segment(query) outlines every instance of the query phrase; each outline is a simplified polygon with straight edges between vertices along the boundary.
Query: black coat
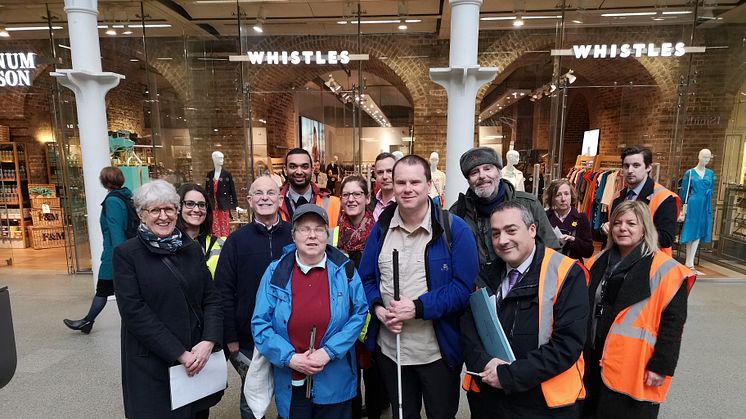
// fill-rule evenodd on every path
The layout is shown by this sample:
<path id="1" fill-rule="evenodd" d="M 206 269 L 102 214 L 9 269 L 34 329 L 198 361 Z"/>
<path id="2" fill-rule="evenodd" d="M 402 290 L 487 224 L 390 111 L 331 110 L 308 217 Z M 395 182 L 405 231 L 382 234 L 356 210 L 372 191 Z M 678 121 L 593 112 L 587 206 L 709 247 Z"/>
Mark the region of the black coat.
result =
<path id="1" fill-rule="evenodd" d="M 225 211 L 234 209 L 238 206 L 238 202 L 233 178 L 229 171 L 222 169 L 217 184 L 217 207 L 216 204 L 214 194 L 214 169 L 206 174 L 205 189 L 208 196 L 207 197 L 213 209 L 223 210 Z"/>
<path id="2" fill-rule="evenodd" d="M 621 311 L 651 296 L 649 273 L 653 255 L 639 258 L 629 263 L 624 259 L 608 281 L 612 283 L 618 281 L 619 285 L 613 303 L 603 313 L 597 327 L 603 337 L 590 336 L 590 323 L 592 319 L 589 317 L 589 335 L 586 340 L 587 344 L 584 352 L 586 367 L 586 386 L 588 395 L 584 409 L 586 414 L 594 414 L 599 398 L 604 402 L 598 405 L 598 417 L 612 417 L 620 411 L 625 412 L 625 416 L 638 418 L 655 417 L 650 411 L 651 403 L 637 402 L 626 396 L 607 389 L 600 380 L 599 360 L 603 350 L 603 343 L 614 320 Z M 687 315 L 687 303 L 688 293 L 686 280 L 662 313 L 654 352 L 646 368 L 661 375 L 673 376 L 678 360 L 683 330 Z M 597 258 L 590 270 L 591 280 L 589 286 L 589 304 L 594 305 L 596 291 L 609 265 L 610 251 L 606 251 Z M 590 346 L 595 338 L 598 342 L 595 349 Z"/>
<path id="3" fill-rule="evenodd" d="M 592 256 L 594 251 L 593 238 L 590 224 L 586 215 L 578 212 L 576 208 L 572 207 L 564 222 L 560 220 L 552 209 L 547 210 L 546 214 L 550 224 L 553 227 L 557 227 L 564 233 L 574 236 L 576 240 L 566 242 L 562 249 L 562 253 L 574 259 L 582 261 L 583 258 L 588 258 Z"/>
<path id="4" fill-rule="evenodd" d="M 183 291 L 176 278 L 161 260 L 169 255 L 165 250 L 152 247 L 136 236 L 115 248 L 113 259 L 114 284 L 117 303 L 122 320 L 121 345 L 122 381 L 125 415 L 130 418 L 189 418 L 197 412 L 208 408 L 218 402 L 222 396 L 220 392 L 173 411 L 170 406 L 169 367 L 178 364 L 177 358 L 201 341 L 206 340 L 218 343 L 222 342 L 222 311 L 218 294 L 214 290 L 210 273 L 205 264 L 201 249 L 196 242 L 184 235 L 184 245 L 169 257 L 185 278 L 193 301 L 201 302 L 202 318 L 198 320 L 189 307 Z"/>
<path id="5" fill-rule="evenodd" d="M 539 417 L 572 417 L 576 415 L 575 406 L 553 409 L 547 408 L 540 383 L 567 370 L 578 360 L 584 346 L 588 313 L 587 292 L 584 268 L 577 262 L 571 269 L 558 295 L 554 308 L 554 329 L 549 342 L 539 347 L 538 340 L 539 314 L 538 297 L 539 274 L 545 251 L 543 244 L 537 240 L 537 248 L 529 270 L 502 301 L 498 310 L 498 316 L 517 360 L 509 365 L 498 365 L 497 372 L 503 390 L 495 389 L 477 379 L 480 390 L 479 395 L 490 418 Z M 471 308 L 467 309 L 461 320 L 462 349 L 468 371 L 482 372 L 491 358 L 484 349 L 475 326 Z M 501 281 L 505 273 L 505 264 L 500 258 L 483 269 L 476 280 L 477 285 L 485 287 L 492 296 L 501 285 Z"/>
<path id="6" fill-rule="evenodd" d="M 669 248 L 673 245 L 676 234 L 678 211 L 675 199 L 674 197 L 668 197 L 659 206 L 653 218 L 653 222 L 658 233 L 659 248 Z M 649 176 L 636 199 L 649 205 L 650 201 L 648 198 L 652 195 L 654 187 L 654 182 Z M 621 190 L 619 197 L 613 200 L 610 215 L 619 203 L 625 201 L 628 191 L 627 187 Z"/>
<path id="7" fill-rule="evenodd" d="M 221 296 L 224 316 L 224 343 L 239 342 L 240 348 L 250 350 L 254 347 L 251 329 L 251 319 L 254 309 L 257 291 L 263 275 L 270 263 L 281 256 L 283 247 L 292 242 L 291 225 L 283 221 L 270 230 L 256 221 L 252 222 L 231 234 L 222 247 L 215 274 L 215 286 Z"/>

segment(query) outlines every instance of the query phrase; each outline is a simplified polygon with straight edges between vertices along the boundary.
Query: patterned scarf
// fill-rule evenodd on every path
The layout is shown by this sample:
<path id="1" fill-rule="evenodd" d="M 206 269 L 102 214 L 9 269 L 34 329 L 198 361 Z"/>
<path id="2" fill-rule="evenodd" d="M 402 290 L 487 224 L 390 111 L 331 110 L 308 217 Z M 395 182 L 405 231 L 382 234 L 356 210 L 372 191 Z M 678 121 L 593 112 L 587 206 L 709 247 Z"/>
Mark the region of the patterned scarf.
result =
<path id="1" fill-rule="evenodd" d="M 182 246 L 182 234 L 180 230 L 176 229 L 172 232 L 171 236 L 164 238 L 157 237 L 151 230 L 146 227 L 144 223 L 141 223 L 138 228 L 138 235 L 146 242 L 153 247 L 163 249 L 173 253 Z"/>
<path id="2" fill-rule="evenodd" d="M 363 251 L 367 239 L 375 223 L 372 213 L 367 209 L 360 224 L 360 225 L 356 227 L 352 225 L 348 216 L 343 213 L 340 218 L 339 229 L 340 227 L 339 238 L 339 248 L 347 252 Z"/>

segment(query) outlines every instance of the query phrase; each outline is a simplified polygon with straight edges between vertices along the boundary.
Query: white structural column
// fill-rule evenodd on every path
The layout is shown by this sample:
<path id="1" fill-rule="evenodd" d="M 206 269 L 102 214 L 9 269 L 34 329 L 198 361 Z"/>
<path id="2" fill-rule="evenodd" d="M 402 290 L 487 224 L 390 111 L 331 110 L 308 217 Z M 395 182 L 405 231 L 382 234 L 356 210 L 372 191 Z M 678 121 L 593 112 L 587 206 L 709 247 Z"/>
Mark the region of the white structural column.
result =
<path id="1" fill-rule="evenodd" d="M 61 85 L 71 89 L 75 94 L 83 167 L 87 215 L 88 238 L 90 245 L 94 278 L 94 283 L 97 279 L 103 247 L 103 240 L 99 220 L 102 202 L 107 192 L 100 183 L 98 177 L 102 168 L 111 165 L 109 152 L 105 97 L 108 91 L 118 85 L 123 75 L 102 71 L 97 23 L 97 0 L 65 0 L 65 11 L 67 15 L 73 69 L 60 70 L 51 73 Z"/>
<path id="2" fill-rule="evenodd" d="M 483 0 L 449 0 L 451 11 L 451 18 L 449 68 L 430 68 L 430 76 L 432 80 L 445 88 L 448 96 L 447 138 L 446 161 L 446 175 L 449 183 L 445 199 L 448 206 L 455 203 L 460 192 L 464 192 L 468 185 L 460 170 L 459 160 L 462 154 L 473 147 L 475 128 L 475 102 L 477 92 L 482 85 L 492 80 L 497 74 L 497 68 L 480 67 L 477 60 L 479 21 L 479 11 Z"/>

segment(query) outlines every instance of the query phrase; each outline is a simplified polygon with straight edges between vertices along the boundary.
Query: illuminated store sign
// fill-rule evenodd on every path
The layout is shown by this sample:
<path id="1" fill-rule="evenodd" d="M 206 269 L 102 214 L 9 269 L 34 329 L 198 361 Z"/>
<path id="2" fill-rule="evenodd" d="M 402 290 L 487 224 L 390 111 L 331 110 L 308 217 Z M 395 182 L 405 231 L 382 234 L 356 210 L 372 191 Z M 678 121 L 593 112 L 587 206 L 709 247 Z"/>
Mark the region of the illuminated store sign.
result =
<path id="1" fill-rule="evenodd" d="M 668 42 L 658 44 L 654 43 L 635 43 L 613 44 L 595 44 L 573 45 L 571 49 L 560 49 L 551 51 L 551 55 L 573 56 L 577 59 L 594 59 L 640 57 L 680 57 L 688 53 L 693 53 L 704 52 L 705 47 L 686 47 L 683 42 L 672 43 Z"/>
<path id="2" fill-rule="evenodd" d="M 32 80 L 32 71 L 36 68 L 35 59 L 35 53 L 0 53 L 0 87 L 31 86 Z"/>
<path id="3" fill-rule="evenodd" d="M 297 65 L 302 63 L 307 64 L 314 63 L 320 65 L 348 64 L 352 58 L 347 50 L 343 51 L 329 51 L 325 52 L 319 51 L 248 51 L 245 55 L 239 56 L 231 56 L 229 61 L 247 61 L 253 64 L 286 64 Z"/>

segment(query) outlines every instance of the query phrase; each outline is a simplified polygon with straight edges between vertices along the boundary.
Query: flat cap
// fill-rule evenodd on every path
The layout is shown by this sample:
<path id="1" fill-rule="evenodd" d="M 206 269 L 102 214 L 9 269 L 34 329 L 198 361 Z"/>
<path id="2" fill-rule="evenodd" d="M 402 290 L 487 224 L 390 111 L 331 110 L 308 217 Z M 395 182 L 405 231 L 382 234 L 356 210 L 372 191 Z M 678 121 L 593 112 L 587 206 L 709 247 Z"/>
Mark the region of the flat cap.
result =
<path id="1" fill-rule="evenodd" d="M 498 169 L 502 169 L 503 166 L 501 158 L 492 147 L 477 147 L 469 150 L 462 155 L 460 159 L 460 167 L 464 177 L 468 178 L 469 172 L 477 166 L 484 164 L 494 164 Z"/>
<path id="2" fill-rule="evenodd" d="M 296 208 L 293 215 L 292 219 L 292 223 L 295 224 L 299 219 L 305 215 L 310 214 L 316 215 L 322 219 L 327 226 L 329 225 L 328 219 L 328 215 L 324 209 L 314 204 L 306 203 Z"/>

